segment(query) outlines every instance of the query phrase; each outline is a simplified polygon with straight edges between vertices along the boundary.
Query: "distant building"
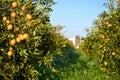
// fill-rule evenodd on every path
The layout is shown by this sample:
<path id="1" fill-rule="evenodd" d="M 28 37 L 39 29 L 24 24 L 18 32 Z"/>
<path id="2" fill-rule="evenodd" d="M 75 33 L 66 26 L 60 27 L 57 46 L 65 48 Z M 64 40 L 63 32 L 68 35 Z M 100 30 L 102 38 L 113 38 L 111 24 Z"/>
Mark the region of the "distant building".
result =
<path id="1" fill-rule="evenodd" d="M 75 48 L 79 48 L 82 43 L 84 42 L 85 38 L 83 37 L 80 38 L 78 35 L 75 35 L 73 38 L 69 38 L 70 42 L 71 40 Z"/>
<path id="2" fill-rule="evenodd" d="M 80 42 L 80 37 L 76 35 L 72 38 L 69 38 L 70 42 L 71 40 L 75 48 L 79 48 Z"/>

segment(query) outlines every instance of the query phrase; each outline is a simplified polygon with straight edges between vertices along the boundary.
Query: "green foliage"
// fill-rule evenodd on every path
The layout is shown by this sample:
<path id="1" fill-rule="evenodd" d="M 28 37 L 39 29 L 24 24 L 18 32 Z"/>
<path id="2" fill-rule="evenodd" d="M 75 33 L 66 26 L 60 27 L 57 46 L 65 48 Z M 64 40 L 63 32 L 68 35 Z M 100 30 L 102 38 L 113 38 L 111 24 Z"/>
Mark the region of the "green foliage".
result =
<path id="1" fill-rule="evenodd" d="M 117 7 L 115 7 L 112 0 L 107 4 L 106 4 L 108 7 L 109 12 L 108 10 L 108 12 L 104 11 L 104 12 L 100 14 L 99 19 L 94 22 L 94 27 L 90 30 L 92 31 L 88 33 L 90 33 L 85 40 L 83 47 L 84 50 L 89 57 L 90 61 L 91 59 L 96 60 L 96 63 L 99 69 L 100 68 L 102 70 L 104 69 L 105 70 L 109 73 L 107 74 L 119 74 L 120 72 L 119 73 L 120 67 L 119 69 L 120 59 L 119 60 L 120 52 L 120 39 L 119 41 L 120 37 L 120 27 L 119 29 L 120 23 L 120 6 L 118 3 Z"/>
<path id="2" fill-rule="evenodd" d="M 82 49 L 74 50 L 76 49 L 68 49 L 70 50 L 66 50 L 66 55 L 67 53 L 66 57 L 64 56 L 60 58 L 57 58 L 58 61 L 57 62 L 58 64 L 57 65 L 61 67 L 60 71 L 59 71 L 57 76 L 52 80 L 119 80 L 119 78 L 120 78 L 118 74 L 113 75 L 115 74 L 113 74 L 109 75 L 111 74 L 107 74 L 107 71 L 103 71 L 99 70 L 99 67 L 98 69 L 96 62 L 95 64 L 95 60 L 89 60 L 87 55 L 86 55 Z M 64 65 L 62 64 L 63 62 L 64 64 Z"/>
<path id="3" fill-rule="evenodd" d="M 120 67 L 119 69 L 120 63 L 120 27 L 119 29 L 120 23 L 120 2 L 117 2 L 117 7 L 114 7 L 113 2 L 114 1 L 110 0 L 110 4 L 107 4 L 109 11 L 107 12 L 104 11 L 101 15 L 100 13 L 99 19 L 95 21 L 93 29 L 92 28 L 82 45 L 84 51 L 81 50 L 83 49 L 74 50 L 72 42 L 62 36 L 59 31 L 62 29 L 62 26 L 57 26 L 53 27 L 50 22 L 49 17 L 51 10 L 52 12 L 51 6 L 55 4 L 56 3 L 52 0 L 0 0 L 0 55 L 0 79 L 3 80 L 117 80 L 120 78 L 119 75 Z M 75 38 L 79 38 L 79 36 Z"/>
<path id="4" fill-rule="evenodd" d="M 54 0 L 14 0 L 16 1 L 10 0 L 2 0 L 0 6 L 0 51 L 0 79 L 2 79 L 9 80 L 7 79 L 14 80 L 24 80 L 22 79 L 29 80 L 38 80 L 39 78 L 39 76 L 44 76 L 45 69 L 42 69 L 41 73 L 39 70 L 42 67 L 49 69 L 52 73 L 54 70 L 52 64 L 55 56 L 57 55 L 61 55 L 62 53 L 62 46 L 64 42 L 62 40 L 65 37 L 60 38 L 60 35 L 56 38 L 56 31 L 50 23 L 49 17 L 49 13 L 52 11 L 51 6 L 56 3 L 52 1 Z M 61 39 L 61 40 L 63 43 L 61 45 L 59 39 Z"/>
<path id="5" fill-rule="evenodd" d="M 62 79 L 62 75 L 59 73 L 67 66 L 69 66 L 68 63 L 71 64 L 72 62 L 71 61 L 71 57 L 73 60 L 73 56 L 75 59 L 75 55 L 73 51 L 74 51 L 73 45 L 71 43 L 67 38 L 65 38 L 59 34 L 56 35 L 56 41 L 57 39 L 56 43 L 58 48 L 62 50 L 62 54 L 59 52 L 55 52 L 57 53 L 53 60 L 52 65 L 51 63 L 51 68 L 50 68 L 47 66 L 43 65 L 43 64 L 39 67 L 36 66 L 37 70 L 41 73 L 43 74 L 39 76 L 39 79 L 42 80 L 57 80 Z"/>

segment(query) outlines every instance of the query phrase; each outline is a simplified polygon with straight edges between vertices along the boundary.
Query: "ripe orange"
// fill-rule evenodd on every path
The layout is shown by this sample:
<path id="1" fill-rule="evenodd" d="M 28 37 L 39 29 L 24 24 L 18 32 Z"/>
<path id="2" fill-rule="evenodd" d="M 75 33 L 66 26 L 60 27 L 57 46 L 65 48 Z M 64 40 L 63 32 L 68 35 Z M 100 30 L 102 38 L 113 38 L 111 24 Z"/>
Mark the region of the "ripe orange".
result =
<path id="1" fill-rule="evenodd" d="M 100 39 L 104 39 L 106 37 L 102 34 L 100 34 L 99 37 Z"/>
<path id="2" fill-rule="evenodd" d="M 18 38 L 21 38 L 19 39 L 24 40 L 23 34 L 18 34 Z"/>
<path id="3" fill-rule="evenodd" d="M 16 12 L 12 12 L 11 15 L 11 17 L 15 18 L 16 16 Z"/>
<path id="4" fill-rule="evenodd" d="M 26 22 L 26 26 L 30 26 L 32 24 L 30 22 Z"/>
<path id="5" fill-rule="evenodd" d="M 110 41 L 110 38 L 105 39 L 108 41 Z"/>
<path id="6" fill-rule="evenodd" d="M 25 10 L 25 6 L 23 6 L 21 8 L 23 12 Z"/>
<path id="7" fill-rule="evenodd" d="M 16 43 L 17 41 L 19 43 L 21 40 L 18 36 L 16 39 Z"/>
<path id="8" fill-rule="evenodd" d="M 14 8 L 18 6 L 18 3 L 17 2 L 13 2 L 12 5 L 13 9 Z"/>
<path id="9" fill-rule="evenodd" d="M 104 39 L 104 35 L 102 35 L 101 38 Z"/>
<path id="10" fill-rule="evenodd" d="M 105 71 L 107 69 L 105 68 L 100 68 L 101 71 Z"/>
<path id="11" fill-rule="evenodd" d="M 9 51 L 12 51 L 14 49 L 11 47 L 9 47 Z"/>
<path id="12" fill-rule="evenodd" d="M 7 27 L 8 30 L 12 30 L 13 29 L 13 25 L 11 24 L 10 23 Z"/>
<path id="13" fill-rule="evenodd" d="M 100 48 L 104 47 L 102 46 L 104 45 L 100 45 Z"/>
<path id="14" fill-rule="evenodd" d="M 11 23 L 10 20 L 6 20 L 6 23 L 9 24 Z"/>
<path id="15" fill-rule="evenodd" d="M 104 60 L 104 65 L 107 66 L 109 64 L 105 61 Z"/>
<path id="16" fill-rule="evenodd" d="M 20 16 L 23 16 L 23 12 L 20 12 Z"/>
<path id="17" fill-rule="evenodd" d="M 23 34 L 24 39 L 27 39 L 29 35 L 30 34 L 27 33 Z"/>
<path id="18" fill-rule="evenodd" d="M 101 57 L 103 60 L 104 56 L 103 53 Z"/>
<path id="19" fill-rule="evenodd" d="M 116 52 L 112 52 L 112 55 L 115 56 L 116 54 Z"/>
<path id="20" fill-rule="evenodd" d="M 7 17 L 5 15 L 3 18 L 3 21 L 6 21 L 7 19 Z"/>
<path id="21" fill-rule="evenodd" d="M 16 44 L 16 40 L 14 39 L 13 38 L 10 42 L 10 45 L 14 46 Z"/>
<path id="22" fill-rule="evenodd" d="M 7 53 L 9 57 L 12 56 L 13 52 L 12 51 L 8 51 L 8 53 Z"/>
<path id="23" fill-rule="evenodd" d="M 15 33 L 19 31 L 19 28 L 15 28 L 14 30 L 14 34 Z"/>
<path id="24" fill-rule="evenodd" d="M 110 24 L 108 23 L 110 22 L 106 22 L 106 25 Z"/>
<path id="25" fill-rule="evenodd" d="M 112 24 L 109 24 L 106 26 L 111 27 L 112 27 Z"/>
<path id="26" fill-rule="evenodd" d="M 32 18 L 32 16 L 30 14 L 26 14 L 26 20 L 31 20 Z"/>
<path id="27" fill-rule="evenodd" d="M 103 50 L 106 51 L 107 51 L 106 47 L 103 47 Z"/>

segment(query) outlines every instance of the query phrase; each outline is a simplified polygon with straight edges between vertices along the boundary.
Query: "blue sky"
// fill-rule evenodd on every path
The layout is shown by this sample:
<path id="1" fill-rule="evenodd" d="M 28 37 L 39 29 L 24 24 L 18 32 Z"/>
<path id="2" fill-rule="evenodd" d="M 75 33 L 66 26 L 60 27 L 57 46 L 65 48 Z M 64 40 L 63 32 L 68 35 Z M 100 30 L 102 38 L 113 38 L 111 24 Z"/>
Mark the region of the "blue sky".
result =
<path id="1" fill-rule="evenodd" d="M 97 19 L 98 15 L 103 11 L 107 8 L 106 7 L 102 5 L 104 4 L 106 0 L 54 0 L 58 3 L 56 4 L 52 7 L 53 11 L 51 14 L 50 19 L 51 19 L 51 23 L 54 25 L 60 25 L 65 26 L 62 31 L 65 37 L 71 38 L 72 37 L 77 33 L 80 37 L 82 37 L 86 35 L 86 31 L 85 30 L 86 28 L 90 28 L 92 26 L 92 22 L 96 19 Z"/>

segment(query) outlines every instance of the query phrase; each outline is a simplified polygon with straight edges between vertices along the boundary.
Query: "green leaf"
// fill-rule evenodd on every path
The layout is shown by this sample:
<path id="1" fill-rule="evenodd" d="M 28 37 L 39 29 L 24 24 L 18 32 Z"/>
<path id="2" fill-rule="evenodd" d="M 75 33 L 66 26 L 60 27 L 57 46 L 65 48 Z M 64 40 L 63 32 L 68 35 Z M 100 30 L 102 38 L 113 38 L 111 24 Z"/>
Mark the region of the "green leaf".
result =
<path id="1" fill-rule="evenodd" d="M 21 56 L 27 56 L 28 54 L 27 53 L 27 49 L 21 49 L 20 53 L 18 54 Z"/>

